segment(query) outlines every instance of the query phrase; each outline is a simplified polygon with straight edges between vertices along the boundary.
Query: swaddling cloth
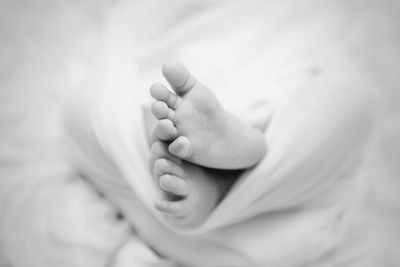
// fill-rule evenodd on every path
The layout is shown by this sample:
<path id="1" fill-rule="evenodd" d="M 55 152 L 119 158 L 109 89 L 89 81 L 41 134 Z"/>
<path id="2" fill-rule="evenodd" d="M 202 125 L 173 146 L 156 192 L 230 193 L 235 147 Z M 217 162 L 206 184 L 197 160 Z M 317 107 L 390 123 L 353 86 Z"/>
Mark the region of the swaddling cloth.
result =
<path id="1" fill-rule="evenodd" d="M 108 68 L 104 90 L 98 90 L 82 102 L 70 119 L 76 123 L 74 130 L 78 153 L 76 159 L 81 168 L 96 174 L 91 176 L 92 182 L 121 208 L 143 239 L 164 256 L 189 266 L 299 266 L 316 262 L 338 247 L 347 228 L 348 216 L 363 194 L 363 173 L 358 169 L 370 137 L 374 111 L 371 96 L 364 88 L 365 83 L 334 38 L 336 18 L 330 13 L 326 20 L 318 16 L 313 20 L 302 14 L 299 19 L 293 9 L 277 16 L 261 1 L 255 1 L 244 9 L 236 1 L 224 8 L 220 6 L 200 14 L 201 20 L 197 16 L 169 31 L 164 29 L 163 34 L 151 36 L 151 26 L 142 32 L 135 32 L 132 42 L 117 40 L 111 32 L 106 64 Z M 141 114 L 142 106 L 146 101 L 146 87 L 157 79 L 163 56 L 177 56 L 185 62 L 200 81 L 205 80 L 229 110 L 247 119 L 249 123 L 267 125 L 265 136 L 269 153 L 257 167 L 245 173 L 204 223 L 194 230 L 183 231 L 169 227 L 152 205 L 156 194 L 149 168 L 149 151 Z M 158 18 L 161 24 L 168 22 L 175 13 L 158 13 L 159 9 L 145 14 Z M 283 11 L 288 6 L 274 4 L 275 11 Z M 123 28 L 116 15 L 114 29 Z M 132 47 L 132 55 L 119 54 Z M 121 65 L 114 62 L 115 58 L 124 58 Z M 125 7 L 122 12 L 128 16 L 130 9 Z M 135 60 L 135 64 L 125 62 L 126 58 Z M 212 66 L 207 58 L 216 58 Z M 134 66 L 128 72 L 125 67 L 130 64 Z M 214 31 L 203 31 L 212 26 Z M 237 30 L 233 33 L 228 30 L 233 27 Z M 297 42 L 296 48 L 288 44 Z"/>

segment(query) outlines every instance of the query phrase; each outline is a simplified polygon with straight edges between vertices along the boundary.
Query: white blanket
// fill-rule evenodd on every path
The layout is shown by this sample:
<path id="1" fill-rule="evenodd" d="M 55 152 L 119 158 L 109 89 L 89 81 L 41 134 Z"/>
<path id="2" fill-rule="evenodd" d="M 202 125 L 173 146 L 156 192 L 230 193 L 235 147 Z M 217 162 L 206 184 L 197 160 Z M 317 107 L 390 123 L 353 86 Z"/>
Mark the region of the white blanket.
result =
<path id="1" fill-rule="evenodd" d="M 382 175 L 381 157 L 369 157 L 372 150 L 372 129 L 376 114 L 373 90 L 378 82 L 370 77 L 368 70 L 359 70 L 353 50 L 364 36 L 350 15 L 355 10 L 339 2 L 303 1 L 295 5 L 286 1 L 252 1 L 247 4 L 239 1 L 168 1 L 147 1 L 122 3 L 110 11 L 103 34 L 102 58 L 90 61 L 101 63 L 102 79 L 78 87 L 94 87 L 78 94 L 77 102 L 68 113 L 68 131 L 75 141 L 71 160 L 76 168 L 87 175 L 92 185 L 120 209 L 144 241 L 171 260 L 189 266 L 313 266 L 369 266 L 359 261 L 365 259 L 372 266 L 384 266 L 378 261 L 387 251 L 372 254 L 373 243 L 378 243 L 381 248 L 393 242 L 386 237 L 398 233 L 388 227 L 385 235 L 377 230 L 375 219 L 389 226 L 396 221 L 380 214 L 371 220 L 362 202 L 371 199 L 371 173 Z M 255 169 L 246 173 L 203 225 L 189 232 L 181 232 L 167 227 L 151 205 L 156 193 L 148 169 L 148 148 L 143 127 L 142 107 L 149 102 L 147 89 L 152 82 L 159 80 L 161 62 L 168 57 L 177 57 L 186 63 L 195 75 L 213 90 L 226 107 L 253 124 L 267 125 L 265 136 L 268 146 L 268 156 Z M 129 236 L 125 225 L 101 220 L 103 209 L 113 212 L 111 207 L 95 197 L 86 186 L 76 181 L 67 186 L 68 172 L 44 156 L 43 165 L 32 167 L 37 171 L 52 164 L 50 174 L 22 175 L 21 182 L 14 182 L 13 197 L 2 195 L 9 207 L 3 210 L 5 256 L 16 266 L 97 266 L 113 261 L 112 256 Z M 135 261 L 154 262 L 156 258 L 148 251 L 146 257 L 136 251 L 139 246 L 134 246 L 132 254 Z M 81 82 L 82 66 L 72 61 L 72 79 Z M 72 225 L 79 227 L 86 222 L 88 227 L 77 229 L 62 225 L 69 218 L 74 218 Z M 94 240 L 84 241 L 100 220 L 101 229 L 93 231 Z M 90 216 L 83 218 L 75 215 L 86 210 Z M 68 246 L 69 250 L 55 246 L 54 241 Z M 70 205 L 73 193 L 79 202 Z M 51 193 L 43 201 L 42 191 Z M 364 8 L 361 13 L 368 14 L 369 8 Z M 361 225 L 363 230 L 354 229 Z"/>

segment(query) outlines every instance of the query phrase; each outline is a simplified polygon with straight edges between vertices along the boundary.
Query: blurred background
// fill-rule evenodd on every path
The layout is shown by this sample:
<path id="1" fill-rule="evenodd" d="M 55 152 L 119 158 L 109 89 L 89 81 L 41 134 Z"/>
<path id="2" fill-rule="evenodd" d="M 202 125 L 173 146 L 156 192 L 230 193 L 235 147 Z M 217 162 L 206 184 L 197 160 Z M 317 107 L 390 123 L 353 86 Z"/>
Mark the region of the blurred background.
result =
<path id="1" fill-rule="evenodd" d="M 0 0 L 0 225 L 21 183 L 28 183 L 62 163 L 63 157 L 59 144 L 62 133 L 61 120 L 62 109 L 65 102 L 72 93 L 102 85 L 104 75 L 109 77 L 110 65 L 127 66 L 134 57 L 124 57 L 124 51 L 129 50 L 132 37 L 126 35 L 132 27 L 151 32 L 152 26 L 149 19 L 140 18 L 138 10 L 145 10 L 158 6 L 160 13 L 178 12 L 179 7 L 185 6 L 186 15 L 195 14 L 206 5 L 213 5 L 224 1 L 190 1 L 176 0 L 170 1 L 82 0 L 55 1 L 51 0 Z M 343 16 L 342 31 L 350 31 L 345 35 L 349 38 L 343 41 L 354 58 L 362 67 L 365 74 L 377 84 L 382 102 L 383 115 L 380 119 L 381 137 L 378 145 L 391 178 L 375 180 L 377 190 L 389 197 L 374 200 L 376 212 L 383 216 L 399 216 L 400 194 L 400 0 L 330 0 L 325 2 L 338 8 Z M 306 2 L 312 8 L 312 1 L 284 1 L 290 10 L 295 10 Z M 155 56 L 154 65 L 159 65 L 163 57 Z M 272 6 L 277 1 L 270 1 Z M 310 15 L 315 15 L 311 8 Z M 110 51 L 120 51 L 114 54 Z M 152 17 L 155 21 L 160 18 Z"/>

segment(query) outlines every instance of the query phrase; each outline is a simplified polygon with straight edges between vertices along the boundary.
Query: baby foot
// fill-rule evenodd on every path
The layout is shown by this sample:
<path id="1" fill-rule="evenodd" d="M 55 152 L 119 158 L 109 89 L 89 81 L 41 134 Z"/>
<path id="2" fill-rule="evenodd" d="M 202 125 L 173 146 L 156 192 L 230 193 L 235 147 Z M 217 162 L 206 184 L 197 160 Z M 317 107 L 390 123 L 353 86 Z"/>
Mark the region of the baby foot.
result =
<path id="1" fill-rule="evenodd" d="M 168 150 L 168 145 L 161 141 L 157 141 L 151 145 L 153 168 L 153 175 L 162 190 L 167 194 L 166 198 L 156 201 L 155 205 L 156 209 L 164 214 L 167 221 L 170 225 L 184 229 L 194 228 L 205 220 L 222 197 L 227 189 L 223 182 L 223 177 L 215 177 L 205 169 L 187 162 L 183 161 L 171 154 Z"/>
<path id="2" fill-rule="evenodd" d="M 265 145 L 263 134 L 258 130 L 246 124 L 231 114 L 225 111 L 213 93 L 195 79 L 181 63 L 176 61 L 169 61 L 163 65 L 163 74 L 175 92 L 171 92 L 164 85 L 157 83 L 150 88 L 151 95 L 157 101 L 152 104 L 152 113 L 158 120 L 155 130 L 157 137 L 165 141 L 171 141 L 168 148 L 169 152 L 179 158 L 206 167 L 222 169 L 241 169 L 248 168 L 258 163 L 265 156 Z"/>

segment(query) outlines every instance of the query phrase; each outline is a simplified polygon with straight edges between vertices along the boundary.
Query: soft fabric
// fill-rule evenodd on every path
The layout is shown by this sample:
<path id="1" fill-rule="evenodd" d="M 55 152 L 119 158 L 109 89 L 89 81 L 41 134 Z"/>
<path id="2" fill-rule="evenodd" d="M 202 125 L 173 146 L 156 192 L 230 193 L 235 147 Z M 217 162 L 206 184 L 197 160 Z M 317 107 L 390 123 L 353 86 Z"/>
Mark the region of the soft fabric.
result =
<path id="1" fill-rule="evenodd" d="M 70 128 L 81 158 L 76 161 L 80 168 L 98 174 L 89 176 L 91 181 L 120 207 L 137 230 L 159 253 L 177 262 L 192 266 L 298 266 L 323 263 L 332 267 L 346 260 L 340 251 L 352 226 L 356 221 L 357 211 L 366 197 L 369 174 L 366 162 L 372 143 L 379 102 L 375 94 L 376 82 L 368 78 L 350 53 L 351 39 L 344 30 L 341 5 L 334 3 L 324 5 L 305 1 L 301 7 L 291 8 L 284 2 L 253 1 L 244 7 L 239 1 L 224 2 L 210 1 L 196 3 L 180 3 L 168 13 L 163 12 L 164 4 L 141 6 L 127 4 L 113 20 L 115 29 L 124 30 L 119 40 L 112 31 L 109 36 L 110 46 L 107 56 L 110 68 L 105 79 L 105 88 L 88 93 L 86 102 L 72 105 L 68 120 L 75 126 Z M 245 173 L 203 225 L 195 229 L 184 231 L 169 227 L 152 205 L 157 193 L 149 169 L 149 151 L 144 126 L 142 108 L 148 100 L 146 89 L 151 83 L 160 79 L 159 66 L 166 57 L 177 57 L 187 64 L 195 76 L 211 88 L 229 109 L 252 124 L 264 126 L 268 152 L 264 160 L 255 168 Z M 144 20 L 157 17 L 157 22 L 131 24 L 131 28 L 122 26 L 124 16 L 128 16 L 137 7 Z M 99 168 L 113 169 L 115 173 L 101 178 Z M 122 199 L 121 187 L 137 197 Z M 121 65 L 115 65 L 113 58 L 127 58 Z M 90 141 L 94 147 L 87 149 L 82 147 Z M 102 159 L 98 154 L 99 150 L 104 154 Z"/>
<path id="2" fill-rule="evenodd" d="M 396 78 L 397 35 L 391 30 L 396 23 L 397 5 L 389 1 L 296 1 L 175 1 L 130 1 L 55 5 L 47 2 L 2 1 L 1 55 L 7 55 L 0 65 L 2 76 L 2 147 L 1 197 L 2 255 L 5 266 L 131 266 L 170 266 L 179 263 L 190 266 L 391 266 L 397 263 L 399 208 L 395 201 L 399 191 L 397 163 L 398 155 L 397 103 Z M 186 64 L 196 77 L 212 89 L 227 108 L 253 125 L 264 126 L 269 152 L 264 161 L 244 175 L 204 224 L 188 233 L 169 228 L 151 205 L 155 192 L 148 166 L 149 151 L 144 131 L 142 109 L 149 103 L 148 86 L 161 79 L 160 65 L 168 57 L 176 57 Z M 382 112 L 388 119 L 375 126 L 379 97 L 387 105 Z M 63 117 L 65 99 L 72 89 L 74 95 Z M 125 223 L 114 218 L 118 212 L 124 213 Z M 156 250 L 164 259 L 158 259 L 152 249 Z M 137 234 L 128 229 L 128 222 Z"/>

